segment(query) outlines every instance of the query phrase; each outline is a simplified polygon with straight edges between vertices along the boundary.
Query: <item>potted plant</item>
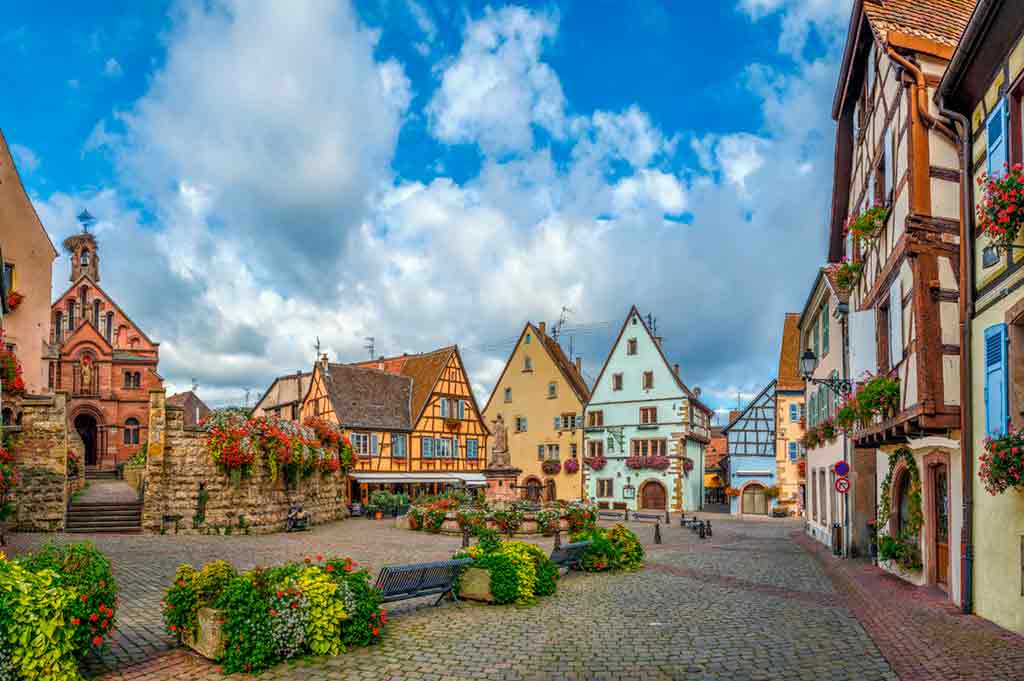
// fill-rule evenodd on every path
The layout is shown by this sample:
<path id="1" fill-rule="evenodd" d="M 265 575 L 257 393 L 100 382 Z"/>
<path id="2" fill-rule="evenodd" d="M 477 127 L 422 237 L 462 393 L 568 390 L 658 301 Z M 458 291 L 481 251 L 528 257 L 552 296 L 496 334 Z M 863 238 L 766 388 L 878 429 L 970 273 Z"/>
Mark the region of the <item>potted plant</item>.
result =
<path id="1" fill-rule="evenodd" d="M 365 510 L 367 517 L 373 518 L 375 520 L 379 520 L 383 518 L 383 513 L 380 507 L 372 503 L 370 503 L 365 506 Z"/>
<path id="2" fill-rule="evenodd" d="M 887 207 L 877 204 L 859 214 L 850 216 L 846 229 L 859 241 L 864 244 L 871 244 L 879 235 L 884 227 L 889 214 Z"/>
<path id="3" fill-rule="evenodd" d="M 579 468 L 579 461 L 575 458 L 569 458 L 563 465 L 563 469 L 565 473 L 570 474 L 574 474 L 578 472 Z"/>
<path id="4" fill-rule="evenodd" d="M 978 226 L 996 248 L 1005 249 L 1016 241 L 1024 224 L 1024 164 L 1018 163 L 1012 166 L 1004 165 L 1005 170 L 996 176 L 984 175 L 977 180 L 983 193 L 977 209 Z"/>
<path id="5" fill-rule="evenodd" d="M 845 256 L 834 270 L 836 283 L 839 288 L 844 291 L 850 291 L 854 286 L 859 278 L 863 268 L 863 264 L 849 261 Z"/>

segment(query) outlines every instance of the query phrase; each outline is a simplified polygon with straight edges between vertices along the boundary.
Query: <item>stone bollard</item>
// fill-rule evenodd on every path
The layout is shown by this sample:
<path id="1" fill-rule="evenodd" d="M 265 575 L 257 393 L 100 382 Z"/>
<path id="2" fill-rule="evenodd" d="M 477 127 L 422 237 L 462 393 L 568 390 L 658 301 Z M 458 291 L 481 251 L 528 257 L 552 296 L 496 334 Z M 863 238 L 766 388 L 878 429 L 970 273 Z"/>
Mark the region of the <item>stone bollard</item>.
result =
<path id="1" fill-rule="evenodd" d="M 712 537 L 712 525 L 710 520 L 706 520 L 708 521 L 705 521 L 706 525 L 706 535 L 708 538 Z"/>
<path id="2" fill-rule="evenodd" d="M 461 545 L 463 549 L 470 547 L 470 531 L 468 526 L 462 527 L 462 541 Z"/>
<path id="3" fill-rule="evenodd" d="M 554 543 L 553 550 L 558 551 L 561 547 L 561 543 L 560 528 L 555 530 L 554 539 Z"/>
<path id="4" fill-rule="evenodd" d="M 671 523 L 670 514 L 669 510 L 667 509 L 666 508 L 665 515 L 665 522 L 667 526 Z"/>
<path id="5" fill-rule="evenodd" d="M 654 544 L 662 544 L 662 539 L 660 529 L 660 522 L 656 522 L 654 529 Z"/>

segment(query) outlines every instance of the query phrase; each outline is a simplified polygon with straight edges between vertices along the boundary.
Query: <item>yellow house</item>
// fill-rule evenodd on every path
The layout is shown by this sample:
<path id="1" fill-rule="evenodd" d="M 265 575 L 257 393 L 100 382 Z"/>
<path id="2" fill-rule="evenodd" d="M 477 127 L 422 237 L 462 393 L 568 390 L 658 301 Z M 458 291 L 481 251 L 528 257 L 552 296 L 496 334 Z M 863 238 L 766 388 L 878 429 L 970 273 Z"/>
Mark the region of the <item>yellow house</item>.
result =
<path id="1" fill-rule="evenodd" d="M 776 410 L 778 422 L 776 426 L 776 464 L 779 493 L 776 504 L 785 508 L 790 515 L 802 515 L 803 506 L 805 458 L 799 443 L 804 434 L 805 403 L 804 382 L 799 373 L 800 342 L 799 313 L 786 313 L 785 318 L 776 389 Z"/>
<path id="2" fill-rule="evenodd" d="M 508 443 L 512 465 L 522 470 L 517 483 L 525 497 L 533 501 L 582 498 L 583 411 L 590 393 L 580 370 L 579 358 L 574 365 L 565 354 L 556 340 L 546 334 L 546 324 L 526 324 L 484 409 L 485 420 L 489 424 L 501 416 L 508 430 Z"/>
<path id="3" fill-rule="evenodd" d="M 1018 0 L 980 0 L 934 98 L 954 124 L 963 146 L 959 170 L 964 179 L 966 198 L 974 202 L 962 210 L 965 220 L 960 233 L 960 270 L 962 301 L 960 320 L 969 335 L 960 346 L 965 389 L 957 394 L 967 406 L 962 423 L 963 475 L 962 503 L 950 504 L 955 518 L 960 508 L 969 509 L 964 534 L 965 550 L 950 557 L 963 565 L 963 609 L 1024 635 L 1024 487 L 1000 488 L 999 477 L 985 478 L 986 438 L 990 438 L 1003 447 L 1016 444 L 1016 433 L 1024 424 L 1024 232 L 1019 232 L 1012 248 L 994 242 L 982 229 L 977 212 L 985 207 L 988 189 L 977 181 L 984 176 L 1001 180 L 1006 177 L 1006 166 L 1024 163 L 1024 14 Z M 961 343 L 961 336 L 951 333 L 949 343 Z"/>

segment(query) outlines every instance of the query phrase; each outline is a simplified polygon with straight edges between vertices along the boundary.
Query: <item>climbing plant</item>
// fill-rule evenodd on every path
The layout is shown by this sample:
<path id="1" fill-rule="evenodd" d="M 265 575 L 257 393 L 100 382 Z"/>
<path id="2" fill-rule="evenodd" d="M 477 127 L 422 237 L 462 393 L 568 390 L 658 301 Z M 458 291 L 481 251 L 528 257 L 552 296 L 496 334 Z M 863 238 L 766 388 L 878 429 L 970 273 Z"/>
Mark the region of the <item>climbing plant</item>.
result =
<path id="1" fill-rule="evenodd" d="M 881 499 L 885 501 L 879 505 L 877 517 L 877 526 L 881 528 L 888 524 L 891 514 L 891 488 L 893 473 L 900 460 L 904 461 L 910 476 L 908 514 L 905 525 L 905 535 L 917 537 L 923 524 L 922 497 L 922 489 L 919 471 L 910 448 L 900 447 L 889 456 L 889 466 L 887 474 L 883 481 L 881 489 Z"/>

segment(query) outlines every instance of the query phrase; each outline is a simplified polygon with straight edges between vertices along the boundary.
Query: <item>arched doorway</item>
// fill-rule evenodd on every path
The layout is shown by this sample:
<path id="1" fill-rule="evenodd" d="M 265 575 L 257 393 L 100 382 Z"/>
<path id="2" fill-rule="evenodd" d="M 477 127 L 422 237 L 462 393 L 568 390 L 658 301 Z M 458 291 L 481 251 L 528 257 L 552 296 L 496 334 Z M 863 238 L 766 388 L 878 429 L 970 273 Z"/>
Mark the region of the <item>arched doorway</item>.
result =
<path id="1" fill-rule="evenodd" d="M 527 478 L 525 485 L 525 499 L 530 502 L 539 503 L 541 499 L 542 490 L 543 490 L 540 480 L 534 477 Z"/>
<path id="2" fill-rule="evenodd" d="M 742 492 L 741 511 L 743 514 L 768 515 L 768 498 L 765 493 L 765 487 L 757 483 L 752 483 L 745 487 Z"/>
<path id="3" fill-rule="evenodd" d="M 74 418 L 74 427 L 82 441 L 84 446 L 83 458 L 86 466 L 95 466 L 98 462 L 98 454 L 99 450 L 98 443 L 98 425 L 95 417 L 88 413 L 82 413 Z"/>
<path id="4" fill-rule="evenodd" d="M 666 510 L 667 491 L 663 485 L 657 481 L 648 481 L 641 486 L 640 493 L 640 508 L 644 509 L 659 510 Z"/>

